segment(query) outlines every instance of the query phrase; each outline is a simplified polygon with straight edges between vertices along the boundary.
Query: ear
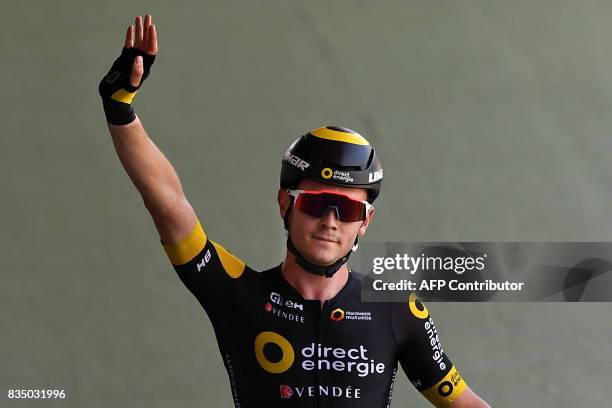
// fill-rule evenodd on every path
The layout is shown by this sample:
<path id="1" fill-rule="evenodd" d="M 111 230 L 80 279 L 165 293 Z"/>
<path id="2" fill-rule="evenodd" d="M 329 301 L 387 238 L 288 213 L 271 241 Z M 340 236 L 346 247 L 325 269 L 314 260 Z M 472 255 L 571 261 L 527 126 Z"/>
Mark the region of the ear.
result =
<path id="1" fill-rule="evenodd" d="M 291 197 L 288 193 L 283 190 L 285 189 L 279 189 L 277 195 L 277 199 L 279 206 L 280 215 L 283 220 L 288 211 L 291 204 Z"/>
<path id="2" fill-rule="evenodd" d="M 363 237 L 365 235 L 367 228 L 369 224 L 372 220 L 376 211 L 376 208 L 372 208 L 372 209 L 369 213 L 366 219 L 362 224 L 359 229 L 358 234 L 359 237 Z"/>

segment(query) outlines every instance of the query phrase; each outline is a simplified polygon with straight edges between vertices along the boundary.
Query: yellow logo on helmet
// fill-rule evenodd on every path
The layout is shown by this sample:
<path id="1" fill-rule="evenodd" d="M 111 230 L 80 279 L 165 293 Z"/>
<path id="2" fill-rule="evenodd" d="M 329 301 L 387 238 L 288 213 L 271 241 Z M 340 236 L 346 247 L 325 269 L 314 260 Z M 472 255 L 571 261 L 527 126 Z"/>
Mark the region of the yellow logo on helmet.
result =
<path id="1" fill-rule="evenodd" d="M 333 173 L 332 169 L 328 167 L 329 168 L 324 168 L 321 173 L 321 176 L 325 179 L 329 179 L 332 177 Z"/>

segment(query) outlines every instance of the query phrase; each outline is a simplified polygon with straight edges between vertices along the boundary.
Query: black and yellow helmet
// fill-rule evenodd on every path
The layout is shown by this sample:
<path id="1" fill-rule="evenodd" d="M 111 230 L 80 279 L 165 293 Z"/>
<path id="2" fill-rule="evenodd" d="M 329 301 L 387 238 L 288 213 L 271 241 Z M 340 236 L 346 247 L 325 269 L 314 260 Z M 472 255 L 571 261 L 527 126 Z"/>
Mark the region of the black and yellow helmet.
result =
<path id="1" fill-rule="evenodd" d="M 368 200 L 371 204 L 380 193 L 383 176 L 383 171 L 374 149 L 364 137 L 351 129 L 334 126 L 325 126 L 311 131 L 300 137 L 288 148 L 283 157 L 280 180 L 281 188 L 295 189 L 300 181 L 305 179 L 342 187 L 364 188 L 368 191 Z"/>

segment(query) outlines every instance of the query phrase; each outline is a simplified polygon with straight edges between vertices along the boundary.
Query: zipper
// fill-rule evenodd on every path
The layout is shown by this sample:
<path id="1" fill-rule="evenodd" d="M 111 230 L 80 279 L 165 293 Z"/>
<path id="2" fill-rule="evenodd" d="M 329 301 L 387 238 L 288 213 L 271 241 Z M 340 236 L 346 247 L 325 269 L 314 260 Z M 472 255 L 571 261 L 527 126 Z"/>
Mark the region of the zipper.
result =
<path id="1" fill-rule="evenodd" d="M 317 302 L 315 310 L 315 346 L 319 345 L 320 339 L 320 329 L 321 319 L 323 315 L 323 311 L 325 308 L 327 301 L 324 301 L 322 306 L 320 302 Z M 320 374 L 320 370 L 316 370 L 316 378 L 317 402 L 316 407 L 321 408 L 323 404 L 322 401 L 321 396 L 319 392 L 321 381 Z"/>

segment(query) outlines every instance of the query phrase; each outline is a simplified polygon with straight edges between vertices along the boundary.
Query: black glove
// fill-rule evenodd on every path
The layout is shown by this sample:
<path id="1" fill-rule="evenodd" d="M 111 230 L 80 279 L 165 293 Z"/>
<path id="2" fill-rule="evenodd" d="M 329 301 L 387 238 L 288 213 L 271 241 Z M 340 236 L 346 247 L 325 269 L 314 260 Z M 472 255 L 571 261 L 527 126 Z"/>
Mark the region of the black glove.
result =
<path id="1" fill-rule="evenodd" d="M 115 125 L 125 125 L 134 121 L 136 117 L 131 104 L 138 90 L 144 81 L 149 75 L 151 67 L 155 59 L 155 55 L 149 55 L 135 48 L 124 48 L 119 58 L 116 59 L 109 72 L 101 81 L 99 85 L 99 93 L 102 98 L 103 105 L 106 117 L 108 123 Z M 134 60 L 139 54 L 143 59 L 143 75 L 139 84 L 136 88 L 130 84 L 130 77 Z"/>

